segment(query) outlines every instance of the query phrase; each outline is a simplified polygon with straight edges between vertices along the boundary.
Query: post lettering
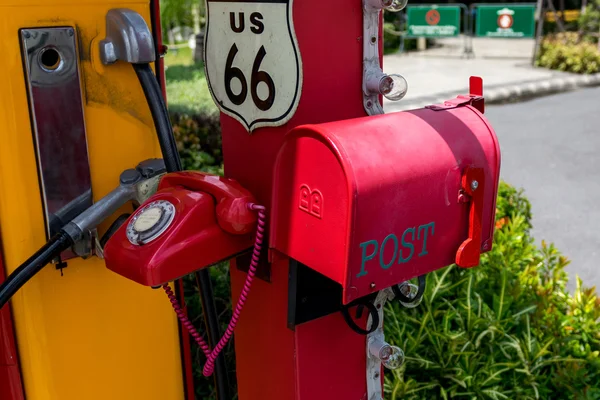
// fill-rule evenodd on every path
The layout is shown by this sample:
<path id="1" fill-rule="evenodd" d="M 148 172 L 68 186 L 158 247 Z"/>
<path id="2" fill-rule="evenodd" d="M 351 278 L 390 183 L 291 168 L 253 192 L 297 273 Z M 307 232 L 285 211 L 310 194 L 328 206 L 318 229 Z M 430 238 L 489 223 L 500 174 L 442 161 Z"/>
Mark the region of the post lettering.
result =
<path id="1" fill-rule="evenodd" d="M 400 250 L 400 253 L 398 263 L 404 263 L 408 262 L 412 258 L 414 251 L 414 245 L 411 243 L 406 241 L 405 238 L 406 234 L 410 232 L 412 237 L 413 238 L 410 239 L 414 241 L 415 237 L 415 228 L 408 228 L 403 232 L 402 237 L 402 244 L 406 249 L 410 249 L 410 252 L 407 257 L 403 257 L 403 250 Z"/>
<path id="2" fill-rule="evenodd" d="M 436 223 L 432 222 L 427 224 L 419 226 L 418 231 L 417 239 L 420 239 L 422 230 L 424 231 L 423 240 L 422 251 L 419 253 L 419 257 L 428 254 L 426 249 L 428 229 L 431 228 L 431 234 L 433 237 L 434 233 L 434 226 L 435 224 Z"/>
<path id="3" fill-rule="evenodd" d="M 396 258 L 398 250 L 398 240 L 396 236 L 392 233 L 385 238 L 382 243 L 379 254 L 379 259 L 381 268 L 386 269 L 390 268 L 393 264 Z M 384 261 L 384 256 L 386 245 L 390 238 L 394 243 L 394 249 L 393 256 L 387 265 Z"/>
<path id="4" fill-rule="evenodd" d="M 388 270 L 395 264 L 402 264 L 410 262 L 415 255 L 417 250 L 415 240 L 422 240 L 420 252 L 417 256 L 421 257 L 428 254 L 427 247 L 427 239 L 434 235 L 435 227 L 435 221 L 429 223 L 405 229 L 401 236 L 391 233 L 384 238 L 380 244 L 378 240 L 370 240 L 360 243 L 361 251 L 361 267 L 359 273 L 355 276 L 358 278 L 367 275 L 366 263 L 378 256 L 379 267 L 384 270 Z M 390 256 L 390 246 L 393 246 L 393 252 Z"/>
<path id="5" fill-rule="evenodd" d="M 355 276 L 358 278 L 367 275 L 367 272 L 365 268 L 365 263 L 368 261 L 373 259 L 377 253 L 378 247 L 378 242 L 374 240 L 370 240 L 359 244 L 362 249 L 361 266 L 361 271 Z M 371 254 L 367 256 L 367 248 L 369 245 L 373 245 L 373 250 Z"/>

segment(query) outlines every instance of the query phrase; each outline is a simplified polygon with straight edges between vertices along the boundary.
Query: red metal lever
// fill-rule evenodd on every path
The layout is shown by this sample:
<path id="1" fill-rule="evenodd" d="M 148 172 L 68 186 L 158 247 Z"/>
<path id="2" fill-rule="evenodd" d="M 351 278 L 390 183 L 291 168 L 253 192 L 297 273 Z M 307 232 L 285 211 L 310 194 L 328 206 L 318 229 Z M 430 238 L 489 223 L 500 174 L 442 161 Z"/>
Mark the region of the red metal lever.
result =
<path id="1" fill-rule="evenodd" d="M 481 241 L 482 221 L 484 194 L 484 172 L 483 168 L 467 167 L 462 178 L 462 188 L 466 194 L 470 196 L 469 225 L 468 239 L 463 242 L 456 253 L 456 264 L 464 268 L 473 267 L 479 265 L 481 250 Z"/>

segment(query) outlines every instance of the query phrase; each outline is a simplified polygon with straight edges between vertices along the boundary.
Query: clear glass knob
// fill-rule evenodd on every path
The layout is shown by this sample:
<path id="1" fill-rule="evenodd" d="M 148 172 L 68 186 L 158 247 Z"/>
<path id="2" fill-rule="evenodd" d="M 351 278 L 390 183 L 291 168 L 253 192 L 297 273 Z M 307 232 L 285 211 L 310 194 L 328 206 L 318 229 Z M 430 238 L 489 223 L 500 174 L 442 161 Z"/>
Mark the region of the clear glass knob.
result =
<path id="1" fill-rule="evenodd" d="M 418 286 L 411 283 L 403 283 L 399 285 L 400 292 L 410 299 L 414 299 L 418 293 Z M 399 301 L 404 307 L 408 308 L 412 308 L 417 307 L 421 302 L 424 296 L 422 296 L 415 301 L 407 303 L 400 300 Z"/>
<path id="2" fill-rule="evenodd" d="M 379 92 L 389 100 L 394 101 L 400 100 L 406 95 L 408 88 L 407 82 L 404 77 L 398 74 L 392 74 L 390 75 L 386 75 L 382 77 L 379 83 Z"/>
<path id="3" fill-rule="evenodd" d="M 405 358 L 403 350 L 396 346 L 385 344 L 381 349 L 379 353 L 379 357 L 383 365 L 388 369 L 393 370 L 401 367 L 404 362 Z"/>
<path id="4" fill-rule="evenodd" d="M 405 8 L 408 2 L 408 0 L 382 0 L 382 4 L 384 8 L 388 11 L 393 12 L 398 12 Z"/>
<path id="5" fill-rule="evenodd" d="M 369 351 L 372 356 L 377 357 L 384 366 L 389 369 L 396 369 L 400 367 L 404 362 L 405 358 L 403 350 L 396 346 L 393 346 L 386 342 L 381 338 L 373 338 L 369 343 Z"/>

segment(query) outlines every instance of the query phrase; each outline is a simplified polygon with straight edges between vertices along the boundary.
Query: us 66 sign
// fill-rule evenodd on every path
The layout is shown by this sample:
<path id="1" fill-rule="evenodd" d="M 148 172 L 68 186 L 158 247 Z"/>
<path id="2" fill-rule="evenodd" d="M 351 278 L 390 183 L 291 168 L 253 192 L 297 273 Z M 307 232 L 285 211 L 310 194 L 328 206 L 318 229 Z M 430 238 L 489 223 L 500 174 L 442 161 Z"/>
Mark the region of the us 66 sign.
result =
<path id="1" fill-rule="evenodd" d="M 302 73 L 301 60 L 294 31 L 292 16 L 292 0 L 248 0 L 242 1 L 220 0 L 207 0 L 208 18 L 205 41 L 205 66 L 207 79 L 213 99 L 222 112 L 238 120 L 250 132 L 258 127 L 283 125 L 292 117 L 298 105 L 302 82 Z"/>

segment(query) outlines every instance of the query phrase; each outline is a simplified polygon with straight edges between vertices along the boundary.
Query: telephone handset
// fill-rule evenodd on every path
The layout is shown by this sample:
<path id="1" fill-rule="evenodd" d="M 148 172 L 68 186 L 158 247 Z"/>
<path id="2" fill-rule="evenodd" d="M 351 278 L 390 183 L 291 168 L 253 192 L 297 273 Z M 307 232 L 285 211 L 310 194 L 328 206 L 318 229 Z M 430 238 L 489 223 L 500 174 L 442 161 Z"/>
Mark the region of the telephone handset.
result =
<path id="1" fill-rule="evenodd" d="M 180 186 L 190 190 L 196 191 L 205 192 L 213 196 L 216 201 L 216 212 L 217 220 L 222 229 L 233 234 L 246 234 L 254 231 L 257 219 L 256 213 L 248 209 L 248 204 L 256 202 L 251 194 L 238 183 L 236 181 L 218 176 L 205 174 L 198 172 L 186 171 L 184 172 L 173 173 L 164 176 L 159 185 L 158 190 L 165 188 Z"/>
<path id="2" fill-rule="evenodd" d="M 138 208 L 107 242 L 104 252 L 107 267 L 113 271 L 146 286 L 157 287 L 195 271 L 230 258 L 251 248 L 254 243 L 254 234 L 257 224 L 257 213 L 248 207 L 255 202 L 253 196 L 236 181 L 221 177 L 193 171 L 168 173 L 161 179 L 157 192 Z"/>

